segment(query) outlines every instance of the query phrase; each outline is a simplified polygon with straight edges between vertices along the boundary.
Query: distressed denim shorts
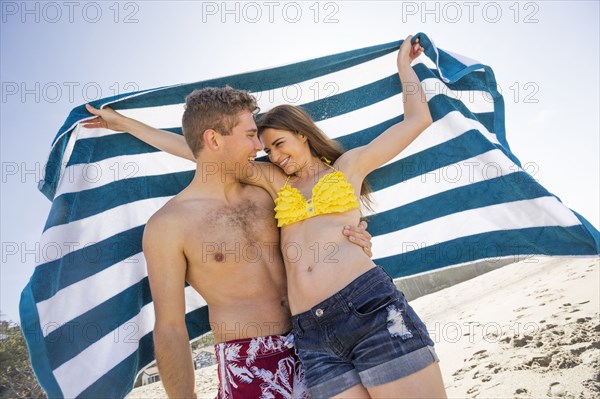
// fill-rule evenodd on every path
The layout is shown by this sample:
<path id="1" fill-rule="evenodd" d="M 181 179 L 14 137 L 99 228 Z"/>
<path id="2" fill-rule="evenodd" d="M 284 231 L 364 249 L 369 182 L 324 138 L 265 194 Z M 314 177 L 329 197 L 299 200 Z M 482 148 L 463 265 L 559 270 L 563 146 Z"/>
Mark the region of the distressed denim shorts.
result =
<path id="1" fill-rule="evenodd" d="M 298 355 L 304 366 L 309 389 L 314 399 L 327 398 L 338 394 L 358 384 L 368 387 L 384 384 L 412 374 L 439 360 L 433 348 L 434 344 L 427 332 L 426 327 L 405 299 L 404 294 L 396 288 L 391 278 L 382 268 L 377 266 L 364 273 L 340 291 L 309 310 L 292 317 L 294 339 Z"/>

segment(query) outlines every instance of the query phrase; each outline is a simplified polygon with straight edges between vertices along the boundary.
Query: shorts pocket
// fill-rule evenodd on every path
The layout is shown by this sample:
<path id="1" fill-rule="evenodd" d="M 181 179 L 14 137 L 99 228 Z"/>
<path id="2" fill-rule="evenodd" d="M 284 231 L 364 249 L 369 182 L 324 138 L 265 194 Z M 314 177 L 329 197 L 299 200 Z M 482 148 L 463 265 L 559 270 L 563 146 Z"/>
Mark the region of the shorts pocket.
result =
<path id="1" fill-rule="evenodd" d="M 372 293 L 371 291 L 372 296 L 362 295 L 359 299 L 348 303 L 348 305 L 354 315 L 362 318 L 371 316 L 394 303 L 399 299 L 395 293 L 380 294 Z"/>

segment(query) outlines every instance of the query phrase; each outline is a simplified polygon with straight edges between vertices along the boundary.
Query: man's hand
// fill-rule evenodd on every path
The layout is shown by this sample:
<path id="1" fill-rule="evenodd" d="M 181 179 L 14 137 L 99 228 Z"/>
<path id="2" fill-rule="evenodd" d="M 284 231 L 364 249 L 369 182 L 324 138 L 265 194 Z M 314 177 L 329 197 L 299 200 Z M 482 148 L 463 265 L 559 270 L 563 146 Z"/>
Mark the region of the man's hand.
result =
<path id="1" fill-rule="evenodd" d="M 371 249 L 372 249 L 371 235 L 366 229 L 368 225 L 366 221 L 362 220 L 358 226 L 345 226 L 343 230 L 343 234 L 348 237 L 351 242 L 361 247 L 368 256 L 371 257 L 373 256 Z"/>

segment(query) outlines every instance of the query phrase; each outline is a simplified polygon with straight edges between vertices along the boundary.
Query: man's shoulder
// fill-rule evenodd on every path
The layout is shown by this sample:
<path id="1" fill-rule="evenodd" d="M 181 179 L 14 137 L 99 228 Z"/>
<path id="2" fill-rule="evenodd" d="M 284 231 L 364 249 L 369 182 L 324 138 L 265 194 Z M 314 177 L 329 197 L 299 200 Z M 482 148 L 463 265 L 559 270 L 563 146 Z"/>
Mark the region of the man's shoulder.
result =
<path id="1" fill-rule="evenodd" d="M 214 200 L 204 198 L 195 196 L 183 195 L 180 193 L 172 198 L 153 214 L 146 225 L 146 229 L 175 229 L 179 230 L 187 224 L 197 222 L 199 218 L 206 214 L 213 204 Z"/>
<path id="2" fill-rule="evenodd" d="M 155 230 L 157 231 L 174 229 L 181 225 L 186 219 L 185 205 L 175 197 L 170 200 L 151 216 L 146 225 L 146 231 L 151 230 Z"/>
<path id="3" fill-rule="evenodd" d="M 177 216 L 177 212 L 163 206 L 164 207 L 160 209 L 154 214 L 153 214 L 147 222 L 144 231 L 144 239 L 153 241 L 160 240 L 166 236 L 174 237 L 174 233 L 176 233 L 181 218 Z"/>
<path id="4" fill-rule="evenodd" d="M 167 203 L 150 217 L 145 226 L 143 234 L 143 246 L 145 255 L 150 248 L 160 248 L 163 250 L 168 247 L 173 249 L 182 250 L 191 221 L 191 217 L 190 212 L 186 212 L 183 205 L 171 200 Z"/>

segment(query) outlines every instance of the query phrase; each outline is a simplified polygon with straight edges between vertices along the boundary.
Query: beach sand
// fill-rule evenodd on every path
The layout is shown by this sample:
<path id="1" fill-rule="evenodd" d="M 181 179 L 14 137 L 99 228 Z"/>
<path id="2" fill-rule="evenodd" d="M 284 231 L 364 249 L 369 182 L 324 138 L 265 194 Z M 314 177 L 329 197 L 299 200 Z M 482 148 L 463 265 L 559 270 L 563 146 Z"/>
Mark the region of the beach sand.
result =
<path id="1" fill-rule="evenodd" d="M 600 279 L 598 258 L 543 258 L 539 257 L 506 266 L 435 293 L 413 300 L 411 304 L 425 321 L 435 342 L 448 395 L 452 398 L 600 398 Z"/>
<path id="2" fill-rule="evenodd" d="M 563 258 L 533 257 L 509 265 L 437 292 L 411 301 L 412 306 L 426 323 L 441 361 L 440 365 L 448 395 L 452 398 L 600 398 L 600 263 L 598 258 Z M 196 371 L 196 382 L 199 398 L 215 398 L 217 382 L 216 365 Z M 127 398 L 166 398 L 163 385 L 159 382 L 135 389 Z"/>

